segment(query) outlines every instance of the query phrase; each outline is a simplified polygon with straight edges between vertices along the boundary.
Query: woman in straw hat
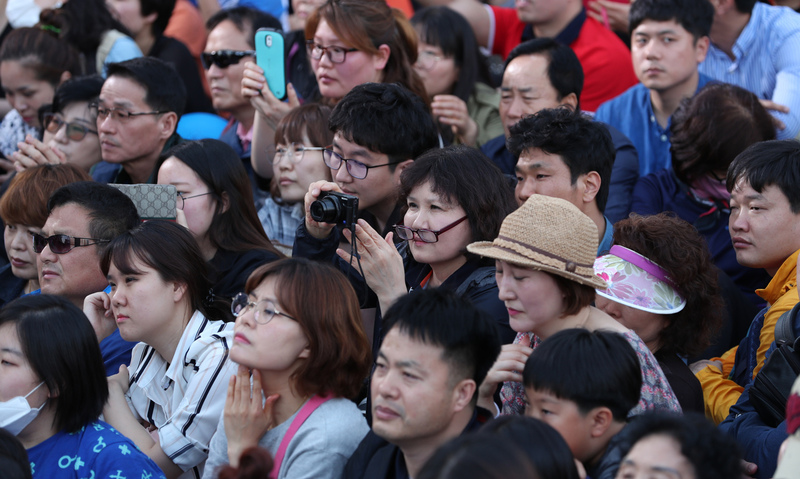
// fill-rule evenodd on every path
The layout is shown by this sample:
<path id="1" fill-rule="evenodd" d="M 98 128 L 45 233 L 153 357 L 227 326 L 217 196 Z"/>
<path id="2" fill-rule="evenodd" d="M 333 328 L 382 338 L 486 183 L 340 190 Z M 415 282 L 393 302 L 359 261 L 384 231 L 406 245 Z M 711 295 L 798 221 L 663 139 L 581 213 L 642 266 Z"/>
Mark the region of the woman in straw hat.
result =
<path id="1" fill-rule="evenodd" d="M 492 396 L 499 383 L 505 382 L 501 394 L 504 414 L 522 414 L 526 405 L 521 373 L 528 356 L 539 342 L 562 330 L 572 328 L 600 329 L 618 332 L 626 338 L 638 355 L 642 369 L 643 381 L 639 405 L 631 411 L 630 416 L 649 409 L 681 411 L 680 406 L 656 359 L 636 333 L 593 306 L 596 288 L 605 289 L 608 284 L 594 274 L 593 265 L 598 244 L 596 225 L 572 204 L 561 199 L 534 195 L 521 207 L 505 219 L 496 240 L 468 244 L 469 252 L 496 260 L 496 277 L 500 299 L 504 301 L 509 314 L 510 326 L 518 333 L 513 345 L 504 346 L 503 351 L 481 386 L 479 404 L 491 408 Z"/>

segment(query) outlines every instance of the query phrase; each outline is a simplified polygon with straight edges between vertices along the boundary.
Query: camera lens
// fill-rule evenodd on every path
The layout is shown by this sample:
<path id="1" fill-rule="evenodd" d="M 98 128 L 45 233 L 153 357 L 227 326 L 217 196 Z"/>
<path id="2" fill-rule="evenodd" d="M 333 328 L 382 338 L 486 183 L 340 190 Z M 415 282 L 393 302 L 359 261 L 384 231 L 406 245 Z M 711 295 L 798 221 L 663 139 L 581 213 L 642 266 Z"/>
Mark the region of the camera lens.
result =
<path id="1" fill-rule="evenodd" d="M 310 213 L 312 218 L 317 222 L 334 223 L 338 223 L 342 214 L 341 204 L 338 197 L 333 196 L 328 196 L 324 198 L 313 202 L 310 207 Z"/>

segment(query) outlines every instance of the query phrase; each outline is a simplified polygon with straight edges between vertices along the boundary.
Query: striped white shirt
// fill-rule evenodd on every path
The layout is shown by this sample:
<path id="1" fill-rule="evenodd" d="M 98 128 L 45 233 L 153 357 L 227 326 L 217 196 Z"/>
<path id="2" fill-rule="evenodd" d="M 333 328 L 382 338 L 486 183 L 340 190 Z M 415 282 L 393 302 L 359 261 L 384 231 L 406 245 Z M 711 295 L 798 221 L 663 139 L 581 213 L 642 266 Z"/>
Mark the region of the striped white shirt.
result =
<path id="1" fill-rule="evenodd" d="M 130 367 L 130 386 L 126 397 L 134 415 L 158 428 L 158 439 L 163 452 L 185 472 L 179 479 L 200 478 L 208 455 L 208 446 L 223 413 L 229 378 L 237 372 L 237 365 L 228 359 L 233 336 L 233 324 L 207 320 L 200 312 L 195 312 L 185 329 L 171 361 L 167 361 L 150 346 L 141 342 L 134 347 Z"/>
<path id="2" fill-rule="evenodd" d="M 739 86 L 752 92 L 760 98 L 772 100 L 776 103 L 789 107 L 790 113 L 786 114 L 769 111 L 786 125 L 785 130 L 777 130 L 778 139 L 794 139 L 800 132 L 800 14 L 786 7 L 777 7 L 758 2 L 754 6 L 750 20 L 733 46 L 734 60 L 712 43 L 705 61 L 699 67 L 700 72 L 717 80 Z"/>

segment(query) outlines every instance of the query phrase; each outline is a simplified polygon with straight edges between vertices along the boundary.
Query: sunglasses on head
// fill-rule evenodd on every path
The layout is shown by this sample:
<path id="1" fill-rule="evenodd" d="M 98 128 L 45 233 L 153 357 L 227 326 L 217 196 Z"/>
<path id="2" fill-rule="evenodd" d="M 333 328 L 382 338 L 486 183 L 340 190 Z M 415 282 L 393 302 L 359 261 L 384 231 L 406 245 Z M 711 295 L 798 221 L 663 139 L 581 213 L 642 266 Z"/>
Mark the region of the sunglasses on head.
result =
<path id="1" fill-rule="evenodd" d="M 201 53 L 201 60 L 205 69 L 208 70 L 213 65 L 217 65 L 218 67 L 223 69 L 240 62 L 242 58 L 255 55 L 256 51 L 218 50 L 220 51 L 207 52 Z"/>
<path id="2" fill-rule="evenodd" d="M 87 238 L 71 237 L 63 234 L 47 237 L 37 234 L 33 234 L 33 248 L 35 253 L 39 254 L 44 250 L 45 246 L 49 246 L 52 253 L 57 254 L 64 254 L 76 247 L 81 247 L 104 243 L 108 243 L 110 240 Z"/>

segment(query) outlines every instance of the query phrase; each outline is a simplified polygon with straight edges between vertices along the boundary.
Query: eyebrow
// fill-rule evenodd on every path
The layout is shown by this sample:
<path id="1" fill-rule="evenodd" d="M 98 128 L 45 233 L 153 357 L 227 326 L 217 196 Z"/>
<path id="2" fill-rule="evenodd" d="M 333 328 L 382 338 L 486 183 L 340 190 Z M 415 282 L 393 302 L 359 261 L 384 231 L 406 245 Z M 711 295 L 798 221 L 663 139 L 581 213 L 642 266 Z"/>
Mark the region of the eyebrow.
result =
<path id="1" fill-rule="evenodd" d="M 533 87 L 516 87 L 517 91 L 523 93 L 529 92 L 533 90 Z M 501 86 L 501 91 L 510 91 L 514 89 L 514 87 L 511 87 Z"/>
<path id="2" fill-rule="evenodd" d="M 0 352 L 13 354 L 17 356 L 25 358 L 24 357 L 24 356 L 20 350 L 13 349 L 9 348 L 2 348 L 1 350 L 0 348 Z"/>
<path id="3" fill-rule="evenodd" d="M 655 465 L 657 466 L 647 466 L 648 470 L 656 472 L 663 472 L 672 474 L 679 478 L 682 477 L 679 471 L 676 469 L 665 466 L 661 466 Z M 623 465 L 637 466 L 633 460 L 626 458 L 624 458 L 620 464 Z"/>
<path id="4" fill-rule="evenodd" d="M 537 162 L 524 167 L 524 170 L 528 171 L 542 168 L 546 165 L 540 162 Z M 519 166 L 519 164 L 515 166 L 515 170 L 519 172 L 523 172 L 523 167 Z"/>
<path id="5" fill-rule="evenodd" d="M 131 101 L 127 100 L 117 100 L 110 103 L 115 107 L 113 108 L 130 108 L 135 106 Z M 100 98 L 98 98 L 98 102 L 103 106 L 107 103 L 104 99 Z"/>

